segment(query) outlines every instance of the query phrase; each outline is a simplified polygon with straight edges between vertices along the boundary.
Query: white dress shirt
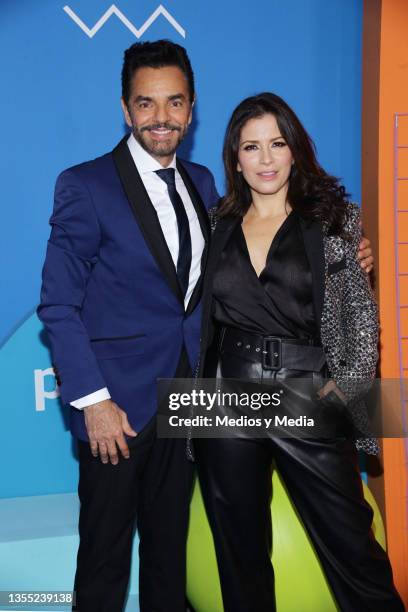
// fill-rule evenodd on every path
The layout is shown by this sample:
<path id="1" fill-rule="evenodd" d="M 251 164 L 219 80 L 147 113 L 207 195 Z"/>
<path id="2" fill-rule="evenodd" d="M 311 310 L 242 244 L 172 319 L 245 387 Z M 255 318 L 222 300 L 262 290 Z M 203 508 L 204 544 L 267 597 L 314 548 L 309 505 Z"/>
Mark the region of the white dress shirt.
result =
<path id="1" fill-rule="evenodd" d="M 175 267 L 177 266 L 177 262 L 179 250 L 179 240 L 177 218 L 169 196 L 166 183 L 154 172 L 163 168 L 160 163 L 147 153 L 131 134 L 127 142 L 131 154 L 150 199 L 155 209 L 168 247 Z M 175 168 L 175 178 L 176 188 L 184 204 L 189 222 L 192 247 L 192 258 L 189 277 L 189 284 L 184 302 L 186 308 L 201 273 L 201 258 L 205 244 L 197 214 L 186 187 L 176 167 L 176 154 L 167 168 Z M 72 402 L 71 405 L 78 409 L 82 409 L 89 405 L 111 398 L 107 388 L 103 388 Z"/>

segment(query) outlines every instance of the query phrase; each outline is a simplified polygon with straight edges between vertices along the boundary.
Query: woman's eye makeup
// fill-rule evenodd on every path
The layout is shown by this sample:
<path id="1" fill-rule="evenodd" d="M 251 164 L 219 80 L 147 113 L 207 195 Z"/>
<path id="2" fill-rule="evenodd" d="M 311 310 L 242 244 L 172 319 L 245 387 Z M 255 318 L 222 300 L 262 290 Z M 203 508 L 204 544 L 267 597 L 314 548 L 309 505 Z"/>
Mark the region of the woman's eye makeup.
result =
<path id="1" fill-rule="evenodd" d="M 287 146 L 286 142 L 283 140 L 278 140 L 280 141 L 275 141 L 271 143 L 271 147 L 274 148 L 279 148 L 279 149 L 284 147 Z M 257 149 L 258 145 L 255 143 L 250 143 L 243 145 L 242 148 L 245 151 L 252 151 Z"/>
<path id="2" fill-rule="evenodd" d="M 286 144 L 286 143 L 283 139 L 282 141 L 276 141 L 272 143 L 273 148 L 274 147 L 281 148 L 287 145 Z"/>

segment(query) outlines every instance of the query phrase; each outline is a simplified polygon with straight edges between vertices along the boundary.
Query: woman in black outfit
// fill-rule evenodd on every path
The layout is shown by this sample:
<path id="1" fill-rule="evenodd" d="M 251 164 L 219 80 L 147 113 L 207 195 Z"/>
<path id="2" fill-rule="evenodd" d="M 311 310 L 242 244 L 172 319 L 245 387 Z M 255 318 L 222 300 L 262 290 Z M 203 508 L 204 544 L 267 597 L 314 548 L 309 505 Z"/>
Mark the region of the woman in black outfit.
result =
<path id="1" fill-rule="evenodd" d="M 371 533 L 372 511 L 363 497 L 356 447 L 376 454 L 377 442 L 366 435 L 355 442 L 350 435 L 353 429 L 368 434 L 366 415 L 358 398 L 359 389 L 374 377 L 377 359 L 377 311 L 366 275 L 355 258 L 361 235 L 358 208 L 347 202 L 344 188 L 321 168 L 316 159 L 313 144 L 294 112 L 277 95 L 267 93 L 246 99 L 234 110 L 227 129 L 224 147 L 227 193 L 212 216 L 215 224 L 204 287 L 201 376 L 279 381 L 281 387 L 294 378 L 310 379 L 319 387 L 318 397 L 300 395 L 287 405 L 288 410 L 312 417 L 317 416 L 328 434 L 318 438 L 297 436 L 257 438 L 243 437 L 193 440 L 200 483 L 216 549 L 225 612 L 272 612 L 275 608 L 273 569 L 270 560 L 272 533 L 270 510 L 272 461 L 276 463 L 299 514 L 311 538 L 339 607 L 343 612 L 402 611 L 404 607 L 394 587 L 389 559 Z"/>

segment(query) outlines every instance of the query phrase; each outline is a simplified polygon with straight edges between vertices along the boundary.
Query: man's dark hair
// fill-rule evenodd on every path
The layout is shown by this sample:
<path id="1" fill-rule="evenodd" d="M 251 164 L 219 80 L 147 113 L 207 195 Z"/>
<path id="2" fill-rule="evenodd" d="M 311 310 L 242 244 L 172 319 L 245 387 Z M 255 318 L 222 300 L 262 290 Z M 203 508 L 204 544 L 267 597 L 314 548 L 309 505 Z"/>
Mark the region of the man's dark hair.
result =
<path id="1" fill-rule="evenodd" d="M 131 90 L 131 81 L 137 69 L 144 67 L 159 68 L 169 66 L 176 66 L 182 71 L 187 80 L 189 91 L 190 102 L 194 101 L 194 76 L 190 61 L 185 48 L 177 44 L 167 40 L 159 40 L 152 42 L 145 42 L 135 43 L 125 51 L 122 72 L 122 96 L 126 104 L 128 104 Z"/>

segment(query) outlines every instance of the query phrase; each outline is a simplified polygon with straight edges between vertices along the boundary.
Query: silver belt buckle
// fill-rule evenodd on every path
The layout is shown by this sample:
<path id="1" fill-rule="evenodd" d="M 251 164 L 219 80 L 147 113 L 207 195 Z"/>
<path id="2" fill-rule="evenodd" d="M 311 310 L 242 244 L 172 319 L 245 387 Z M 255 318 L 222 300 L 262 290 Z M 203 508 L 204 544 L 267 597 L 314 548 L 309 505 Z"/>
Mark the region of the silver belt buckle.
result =
<path id="1" fill-rule="evenodd" d="M 281 369 L 282 365 L 282 339 L 278 337 L 268 336 L 263 337 L 262 352 L 262 367 L 266 370 L 277 370 Z"/>

